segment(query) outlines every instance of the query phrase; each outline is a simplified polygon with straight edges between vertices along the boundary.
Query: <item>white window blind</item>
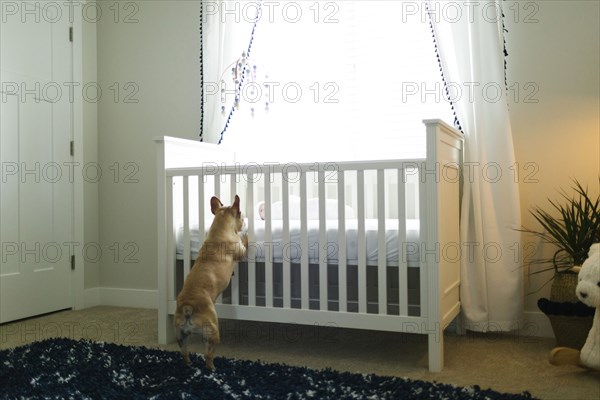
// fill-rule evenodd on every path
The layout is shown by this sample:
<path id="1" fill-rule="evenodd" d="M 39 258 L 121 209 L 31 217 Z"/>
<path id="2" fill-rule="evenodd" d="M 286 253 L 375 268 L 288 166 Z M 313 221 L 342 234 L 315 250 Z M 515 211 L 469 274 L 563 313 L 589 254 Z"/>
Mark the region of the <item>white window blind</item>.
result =
<path id="1" fill-rule="evenodd" d="M 284 1 L 263 9 L 257 25 L 250 57 L 253 68 L 241 92 L 241 102 L 225 135 L 224 142 L 243 146 L 262 160 L 278 162 L 333 161 L 425 157 L 425 135 L 422 119 L 439 118 L 451 124 L 453 120 L 450 104 L 445 100 L 444 89 L 429 22 L 425 11 L 413 8 L 425 6 L 413 1 L 410 9 L 401 1 Z"/>

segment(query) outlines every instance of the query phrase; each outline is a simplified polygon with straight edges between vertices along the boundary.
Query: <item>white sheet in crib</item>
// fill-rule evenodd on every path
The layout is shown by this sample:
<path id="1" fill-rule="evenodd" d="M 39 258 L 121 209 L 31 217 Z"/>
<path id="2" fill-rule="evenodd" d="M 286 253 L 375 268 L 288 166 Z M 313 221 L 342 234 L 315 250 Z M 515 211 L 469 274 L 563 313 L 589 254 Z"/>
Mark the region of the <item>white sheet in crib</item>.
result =
<path id="1" fill-rule="evenodd" d="M 279 263 L 286 259 L 293 263 L 300 263 L 302 252 L 300 234 L 300 220 L 290 220 L 290 239 L 284 243 L 283 236 L 283 220 L 275 220 L 271 222 L 271 239 L 265 243 L 265 221 L 257 219 L 254 223 L 254 238 L 250 238 L 250 244 L 249 261 L 264 262 L 267 256 L 272 252 L 271 261 Z M 389 219 L 385 220 L 386 264 L 396 266 L 399 262 L 399 246 L 403 253 L 400 261 L 407 262 L 409 267 L 419 267 L 419 220 L 413 219 L 406 220 L 406 240 L 399 244 L 398 235 L 398 220 Z M 308 240 L 308 258 L 310 264 L 318 264 L 321 258 L 331 264 L 338 264 L 339 239 L 338 220 L 326 220 L 326 240 L 324 245 L 319 245 L 319 220 L 307 220 Z M 366 219 L 365 224 L 366 252 L 367 265 L 378 265 L 378 219 Z M 358 219 L 345 220 L 346 252 L 347 265 L 358 265 Z M 200 247 L 198 226 L 190 228 L 191 256 L 192 260 L 196 258 Z M 184 247 L 183 242 L 183 226 L 177 230 L 177 258 L 182 260 Z M 212 220 L 207 223 L 206 230 L 207 232 Z"/>

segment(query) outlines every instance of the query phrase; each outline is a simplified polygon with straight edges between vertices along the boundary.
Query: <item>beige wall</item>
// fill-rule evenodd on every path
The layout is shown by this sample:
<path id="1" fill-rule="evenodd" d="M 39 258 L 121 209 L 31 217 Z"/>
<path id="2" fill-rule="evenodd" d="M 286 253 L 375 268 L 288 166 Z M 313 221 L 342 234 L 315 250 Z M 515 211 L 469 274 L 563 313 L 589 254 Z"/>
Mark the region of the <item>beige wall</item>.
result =
<path id="1" fill-rule="evenodd" d="M 165 135 L 195 138 L 199 131 L 198 110 L 200 102 L 199 71 L 199 1 L 137 1 L 137 8 L 123 8 L 132 2 L 108 2 L 103 5 L 103 17 L 98 23 L 98 81 L 104 95 L 98 105 L 98 143 L 99 163 L 104 174 L 99 183 L 99 221 L 100 241 L 103 252 L 100 265 L 99 286 L 106 287 L 149 289 L 157 289 L 156 244 L 156 193 L 155 150 L 153 138 Z M 114 11 L 106 8 L 119 3 L 122 7 L 117 23 Z M 138 21 L 125 22 L 126 15 Z M 118 86 L 120 95 L 114 98 Z"/>
<path id="2" fill-rule="evenodd" d="M 599 3 L 594 1 L 538 1 L 539 8 L 534 17 L 538 22 L 525 23 L 522 14 L 520 20 L 515 21 L 515 14 L 507 13 L 508 82 L 509 86 L 521 88 L 520 96 L 511 101 L 511 117 L 516 157 L 521 170 L 520 183 L 523 224 L 528 227 L 540 229 L 528 211 L 533 205 L 548 206 L 547 198 L 559 200 L 558 189 L 571 187 L 571 178 L 577 178 L 582 184 L 587 184 L 594 195 L 598 194 L 598 179 L 600 168 L 600 83 Z M 548 295 L 548 287 L 541 291 L 526 297 L 526 310 L 537 311 L 537 299 Z M 538 276 L 526 281 L 526 291 L 532 291 L 548 280 L 552 275 Z M 539 248 L 539 243 L 529 236 L 524 236 L 524 246 L 536 245 L 540 250 L 538 254 L 549 255 L 550 249 Z M 528 82 L 534 83 L 537 92 L 532 97 L 537 103 L 526 103 L 525 95 L 533 93 L 531 87 L 524 88 Z M 533 247 L 524 247 L 528 255 Z"/>
<path id="3" fill-rule="evenodd" d="M 199 98 L 198 27 L 199 1 L 139 1 L 134 17 L 138 23 L 124 23 L 122 18 L 134 9 L 121 10 L 121 20 L 115 24 L 113 11 L 107 10 L 97 25 L 98 81 L 104 92 L 98 107 L 98 156 L 104 175 L 98 185 L 99 235 L 104 253 L 100 264 L 86 272 L 86 287 L 98 281 L 98 286 L 155 290 L 157 286 L 156 268 L 155 151 L 152 138 L 162 135 L 196 138 L 199 127 L 198 116 Z M 516 156 L 521 170 L 520 183 L 524 225 L 535 226 L 526 211 L 534 204 L 545 204 L 547 197 L 557 198 L 556 189 L 570 184 L 570 177 L 576 177 L 598 192 L 599 154 L 598 1 L 537 1 L 539 7 L 533 18 L 539 22 L 526 23 L 525 18 L 532 9 L 524 9 L 521 1 L 519 16 L 507 11 L 508 80 L 511 87 L 519 89 L 519 96 L 510 103 Z M 128 81 L 140 90 L 133 97 L 138 103 L 124 103 Z M 527 298 L 527 309 L 534 311 L 537 297 L 544 295 L 543 291 Z M 539 90 L 531 97 L 538 103 L 526 103 L 525 95 L 532 93 L 529 81 Z M 121 98 L 113 99 L 114 90 L 108 89 L 117 82 Z M 125 175 L 131 172 L 136 183 L 124 182 Z M 114 171 L 115 162 L 119 167 L 120 173 L 116 183 Z M 127 254 L 137 263 L 124 263 Z M 118 254 L 113 246 L 116 242 L 120 249 Z M 525 182 L 526 175 L 536 182 Z"/>

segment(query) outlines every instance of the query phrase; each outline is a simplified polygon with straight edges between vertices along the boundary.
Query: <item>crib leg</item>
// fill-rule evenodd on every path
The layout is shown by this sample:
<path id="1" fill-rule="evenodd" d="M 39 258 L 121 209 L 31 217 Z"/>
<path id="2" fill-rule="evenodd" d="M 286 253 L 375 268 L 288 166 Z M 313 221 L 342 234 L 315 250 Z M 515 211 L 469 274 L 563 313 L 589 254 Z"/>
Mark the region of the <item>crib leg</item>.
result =
<path id="1" fill-rule="evenodd" d="M 466 335 L 467 331 L 465 327 L 465 320 L 462 313 L 463 312 L 459 312 L 457 316 L 455 321 L 456 325 L 456 334 L 459 335 Z"/>
<path id="2" fill-rule="evenodd" d="M 443 341 L 444 343 L 443 334 L 443 330 L 438 330 L 438 332 L 428 334 L 428 356 L 429 372 L 441 372 L 443 368 L 444 363 L 443 352 Z"/>
<path id="3" fill-rule="evenodd" d="M 159 309 L 158 320 L 158 344 L 167 344 L 171 343 L 175 341 L 175 337 L 173 327 L 173 316 L 165 312 L 163 314 Z"/>

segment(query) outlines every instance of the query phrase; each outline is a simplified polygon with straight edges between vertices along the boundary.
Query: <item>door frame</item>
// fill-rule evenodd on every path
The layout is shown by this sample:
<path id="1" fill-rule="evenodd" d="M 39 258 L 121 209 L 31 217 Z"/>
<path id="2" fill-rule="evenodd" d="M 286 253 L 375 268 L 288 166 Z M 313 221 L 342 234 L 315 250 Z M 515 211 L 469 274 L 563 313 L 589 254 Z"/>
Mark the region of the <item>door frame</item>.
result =
<path id="1" fill-rule="evenodd" d="M 75 268 L 72 272 L 71 286 L 72 298 L 72 308 L 76 310 L 85 308 L 84 285 L 84 261 L 81 249 L 84 243 L 84 186 L 83 173 L 74 173 L 73 194 L 73 241 L 81 245 L 76 247 L 74 256 L 75 262 Z M 83 100 L 82 96 L 73 96 L 73 101 L 71 105 L 72 131 L 72 139 L 74 143 L 74 151 L 73 162 L 80 166 L 84 166 L 84 142 Z M 74 12 L 72 27 L 73 34 L 72 49 L 72 74 L 73 82 L 83 83 L 83 20 L 81 12 Z M 84 4 L 89 1 L 79 1 Z M 82 8 L 77 6 L 76 11 Z M 73 2 L 79 0 L 69 0 Z"/>

